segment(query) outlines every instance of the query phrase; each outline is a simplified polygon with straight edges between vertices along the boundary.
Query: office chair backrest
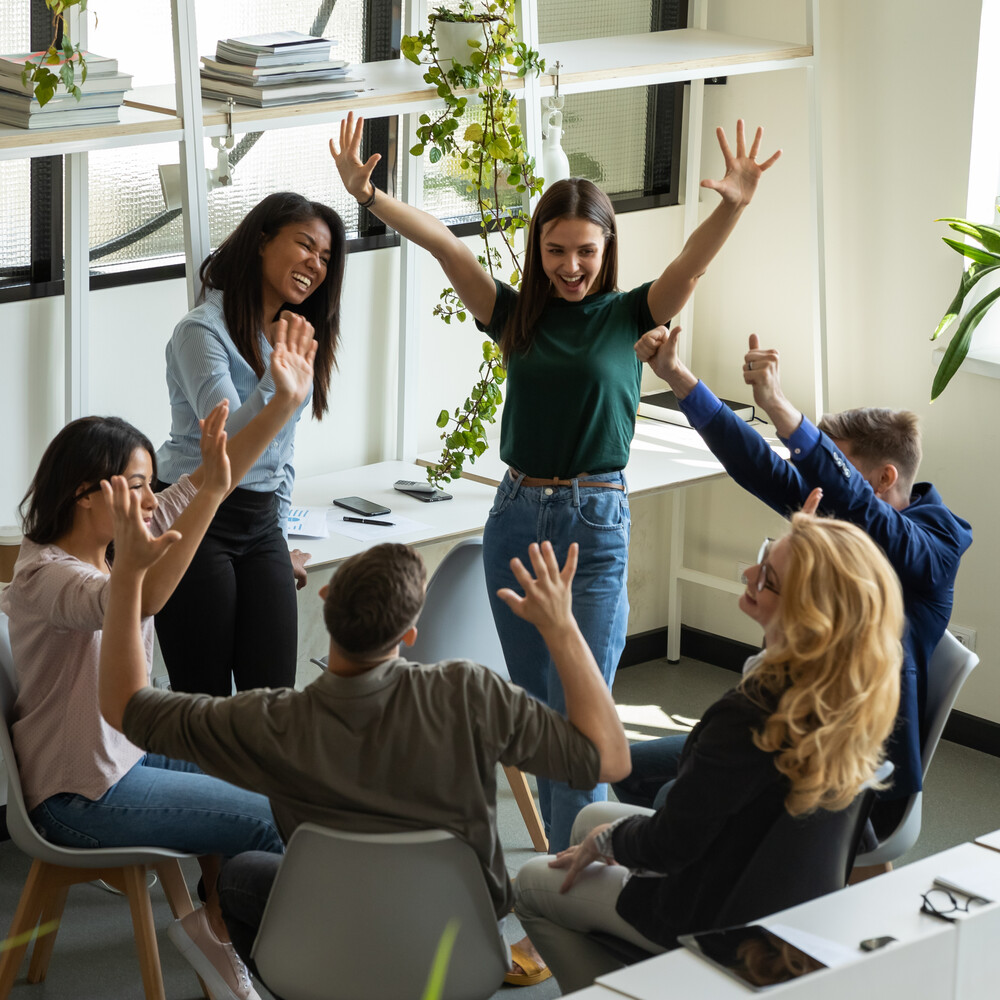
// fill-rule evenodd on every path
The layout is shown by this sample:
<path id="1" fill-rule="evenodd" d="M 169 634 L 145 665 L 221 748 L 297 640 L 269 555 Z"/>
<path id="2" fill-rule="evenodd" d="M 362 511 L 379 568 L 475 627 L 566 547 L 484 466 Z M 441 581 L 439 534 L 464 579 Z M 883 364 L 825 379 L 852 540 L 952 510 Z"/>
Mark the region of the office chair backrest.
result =
<path id="1" fill-rule="evenodd" d="M 417 623 L 418 635 L 414 646 L 401 652 L 406 658 L 417 662 L 432 663 L 444 659 L 463 658 L 484 665 L 509 680 L 509 675 L 495 626 L 484 575 L 481 538 L 460 541 L 443 559 L 428 584 L 425 606 Z"/>
<path id="2" fill-rule="evenodd" d="M 714 927 L 724 927 L 747 923 L 844 887 L 850 874 L 861 836 L 874 800 L 874 791 L 866 786 L 846 808 L 835 812 L 821 809 L 805 816 L 793 817 L 784 810 L 763 839 L 720 910 Z M 885 762 L 876 773 L 876 781 L 883 782 L 892 774 L 892 762 Z"/>
<path id="3" fill-rule="evenodd" d="M 288 1000 L 414 1000 L 422 995 L 439 942 L 450 920 L 458 921 L 458 934 L 450 957 L 442 1000 L 477 1000 L 490 997 L 501 985 L 509 960 L 480 866 L 472 849 L 446 831 L 434 830 L 387 834 L 358 834 L 335 831 L 306 822 L 294 831 L 273 887 L 252 953 L 267 988 Z"/>
<path id="4" fill-rule="evenodd" d="M 933 652 L 928 667 L 925 728 L 926 733 L 922 749 L 922 769 L 925 776 L 942 735 L 952 708 L 967 677 L 979 662 L 978 656 L 960 643 L 947 629 Z"/>
<path id="5" fill-rule="evenodd" d="M 933 652 L 928 667 L 928 673 L 924 725 L 925 734 L 921 750 L 922 774 L 925 779 L 931 761 L 936 751 L 952 708 L 967 677 L 979 662 L 978 656 L 962 645 L 947 629 Z M 907 801 L 905 810 L 896 828 L 873 849 L 857 858 L 858 866 L 883 865 L 896 860 L 912 848 L 918 840 L 922 822 L 922 790 L 912 794 Z"/>
<path id="6" fill-rule="evenodd" d="M 28 820 L 16 759 L 13 748 L 10 732 L 15 717 L 14 712 L 18 689 L 9 634 L 9 618 L 0 611 L 0 714 L 4 723 L 0 728 L 0 756 L 3 760 L 7 778 L 7 806 L 6 819 L 9 832 L 16 845 L 34 857 L 37 842 L 42 840 Z"/>

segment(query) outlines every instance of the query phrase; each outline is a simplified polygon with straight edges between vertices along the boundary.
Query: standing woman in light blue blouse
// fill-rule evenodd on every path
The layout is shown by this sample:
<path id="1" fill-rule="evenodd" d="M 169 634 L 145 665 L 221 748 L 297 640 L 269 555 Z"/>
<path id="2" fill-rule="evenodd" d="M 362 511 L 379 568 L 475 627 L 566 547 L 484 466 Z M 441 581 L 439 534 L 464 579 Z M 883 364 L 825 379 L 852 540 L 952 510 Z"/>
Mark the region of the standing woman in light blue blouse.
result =
<path id="1" fill-rule="evenodd" d="M 268 195 L 201 266 L 202 301 L 179 322 L 166 349 L 167 379 L 172 416 L 170 436 L 157 452 L 161 489 L 198 465 L 199 422 L 223 399 L 229 401 L 228 431 L 234 434 L 265 406 L 275 391 L 268 369 L 276 321 L 285 313 L 298 313 L 312 326 L 317 343 L 312 398 L 312 415 L 319 420 L 328 409 L 329 384 L 339 338 L 340 304 L 345 255 L 345 231 L 340 217 L 330 208 L 290 192 Z M 229 695 L 234 678 L 238 690 L 293 685 L 297 650 L 296 588 L 306 585 L 305 553 L 288 551 L 285 526 L 294 478 L 294 430 L 309 395 L 219 509 L 189 569 L 156 620 L 157 635 L 174 691 Z"/>

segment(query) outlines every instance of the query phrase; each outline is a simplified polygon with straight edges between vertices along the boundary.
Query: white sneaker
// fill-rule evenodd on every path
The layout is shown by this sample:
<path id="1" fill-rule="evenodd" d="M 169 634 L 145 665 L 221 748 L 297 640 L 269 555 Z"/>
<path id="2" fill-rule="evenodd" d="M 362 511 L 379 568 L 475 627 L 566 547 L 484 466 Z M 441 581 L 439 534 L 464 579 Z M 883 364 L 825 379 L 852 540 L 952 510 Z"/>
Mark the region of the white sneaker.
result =
<path id="1" fill-rule="evenodd" d="M 199 907 L 184 917 L 173 922 L 167 929 L 168 937 L 203 980 L 213 1000 L 260 1000 L 259 994 L 253 989 L 248 970 L 231 944 L 221 942 L 211 928 L 204 907 Z"/>

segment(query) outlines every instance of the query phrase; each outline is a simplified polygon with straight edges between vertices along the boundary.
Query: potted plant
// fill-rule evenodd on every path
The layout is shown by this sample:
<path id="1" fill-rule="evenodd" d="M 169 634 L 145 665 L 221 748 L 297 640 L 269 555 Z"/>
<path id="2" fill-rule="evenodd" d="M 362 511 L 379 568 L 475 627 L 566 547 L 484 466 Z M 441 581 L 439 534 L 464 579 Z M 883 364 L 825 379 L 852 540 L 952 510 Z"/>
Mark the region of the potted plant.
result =
<path id="1" fill-rule="evenodd" d="M 1000 266 L 1000 229 L 956 218 L 937 219 L 948 224 L 952 230 L 972 238 L 978 243 L 978 247 L 947 237 L 941 237 L 945 243 L 972 262 L 963 272 L 957 293 L 932 335 L 931 340 L 937 340 L 959 316 L 970 293 L 983 278 L 996 272 Z M 938 398 L 960 367 L 968 353 L 974 330 L 1000 296 L 1000 286 L 983 294 L 967 308 L 946 349 L 933 381 L 931 396 L 932 401 Z"/>
<path id="2" fill-rule="evenodd" d="M 411 155 L 422 156 L 426 150 L 432 164 L 450 156 L 460 165 L 466 192 L 475 198 L 484 250 L 478 259 L 491 276 L 501 277 L 517 287 L 521 276 L 520 255 L 515 245 L 516 233 L 527 225 L 524 198 L 541 192 L 542 179 L 535 175 L 535 161 L 528 155 L 525 139 L 517 118 L 517 100 L 507 85 L 508 78 L 540 73 L 545 67 L 537 52 L 517 40 L 514 0 L 482 0 L 478 10 L 471 0 L 463 0 L 458 11 L 439 8 L 430 16 L 428 31 L 401 39 L 402 55 L 418 65 L 426 57 L 424 81 L 435 87 L 445 106 L 435 115 L 421 114 Z M 439 464 L 427 476 L 437 485 L 459 477 L 467 457 L 471 463 L 487 449 L 485 425 L 494 422 L 506 373 L 496 344 L 486 341 L 478 379 L 463 404 L 450 412 L 443 408 L 437 420 L 444 446 Z M 448 323 L 467 319 L 466 309 L 452 288 L 445 288 L 433 313 Z M 451 45 L 459 35 L 464 47 Z M 482 110 L 473 121 L 472 106 Z M 470 106 L 470 96 L 478 96 L 478 102 Z"/>
<path id="3" fill-rule="evenodd" d="M 45 0 L 46 6 L 52 13 L 53 37 L 48 47 L 26 63 L 21 78 L 24 86 L 33 85 L 33 94 L 42 107 L 51 99 L 61 82 L 67 91 L 79 100 L 83 94 L 76 82 L 76 72 L 79 67 L 79 79 L 81 83 L 87 79 L 87 67 L 84 53 L 79 45 L 72 43 L 66 12 L 75 5 L 82 13 L 87 7 L 87 0 Z"/>

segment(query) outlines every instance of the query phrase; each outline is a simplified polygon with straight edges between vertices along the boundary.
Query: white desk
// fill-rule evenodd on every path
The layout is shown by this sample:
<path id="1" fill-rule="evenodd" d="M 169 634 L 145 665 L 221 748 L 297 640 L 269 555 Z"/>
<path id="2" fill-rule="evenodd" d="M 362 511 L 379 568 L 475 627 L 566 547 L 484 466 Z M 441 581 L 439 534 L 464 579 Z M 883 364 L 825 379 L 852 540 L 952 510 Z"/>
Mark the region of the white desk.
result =
<path id="1" fill-rule="evenodd" d="M 966 844 L 761 920 L 764 925 L 782 924 L 815 934 L 855 950 L 862 939 L 891 934 L 897 941 L 874 953 L 857 952 L 859 961 L 809 975 L 803 979 L 771 988 L 767 992 L 798 993 L 813 1000 L 840 1000 L 852 996 L 897 1000 L 983 1000 L 996 995 L 994 952 L 1000 918 L 1000 902 L 975 907 L 975 917 L 952 924 L 921 913 L 920 894 L 930 889 L 935 876 L 975 867 L 977 891 L 1000 901 L 1000 854 Z M 599 978 L 598 983 L 637 1000 L 665 1000 L 670 997 L 748 998 L 750 991 L 683 948 Z"/>
<path id="2" fill-rule="evenodd" d="M 672 490 L 672 516 L 671 539 L 667 556 L 669 580 L 667 608 L 668 642 L 667 657 L 676 661 L 680 655 L 680 582 L 693 582 L 738 595 L 744 589 L 740 583 L 687 568 L 683 565 L 685 487 L 725 477 L 726 473 L 697 432 L 689 428 L 639 416 L 625 472 L 631 497 L 651 496 Z M 463 472 L 463 479 L 497 486 L 508 468 L 500 459 L 498 446 L 494 441 L 489 449 Z M 423 465 L 435 465 L 440 452 L 421 454 L 416 460 Z"/>
<path id="3" fill-rule="evenodd" d="M 448 489 L 455 499 L 430 503 L 422 502 L 394 490 L 393 483 L 398 480 L 420 480 L 425 478 L 425 469 L 409 463 L 390 461 L 323 475 L 297 479 L 292 498 L 293 506 L 330 508 L 328 517 L 339 518 L 350 512 L 331 505 L 334 498 L 357 495 L 383 504 L 394 512 L 423 523 L 423 527 L 403 534 L 393 533 L 385 535 L 385 540 L 414 545 L 427 544 L 481 534 L 494 498 L 494 490 L 479 483 L 459 480 Z M 307 569 L 334 565 L 382 540 L 374 527 L 370 539 L 360 540 L 332 533 L 326 538 L 289 536 L 289 548 L 302 548 L 312 553 Z M 384 520 L 392 520 L 392 514 L 384 516 Z"/>

